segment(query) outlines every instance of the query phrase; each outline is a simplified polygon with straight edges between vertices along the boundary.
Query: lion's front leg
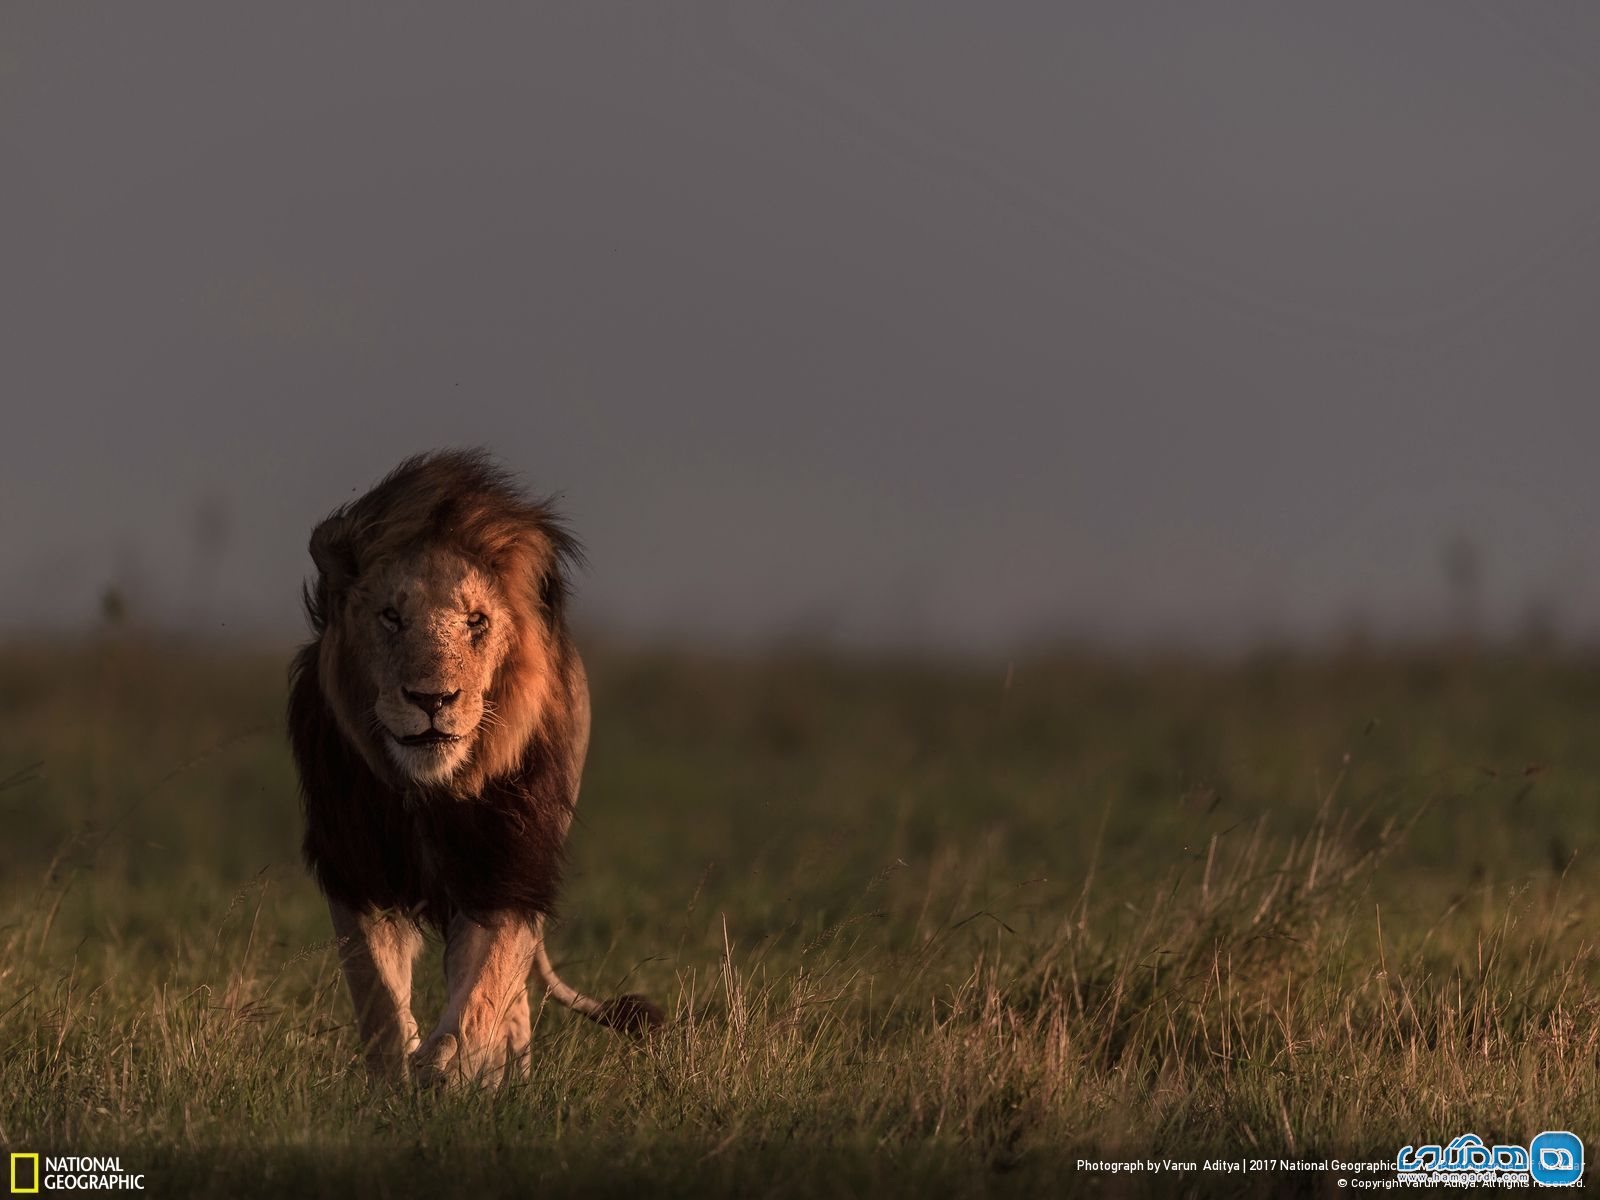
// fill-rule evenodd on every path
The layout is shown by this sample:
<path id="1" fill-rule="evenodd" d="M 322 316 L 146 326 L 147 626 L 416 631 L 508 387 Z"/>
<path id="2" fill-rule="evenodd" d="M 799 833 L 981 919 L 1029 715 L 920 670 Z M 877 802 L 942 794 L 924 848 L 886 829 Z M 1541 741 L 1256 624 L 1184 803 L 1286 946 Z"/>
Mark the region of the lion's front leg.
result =
<path id="1" fill-rule="evenodd" d="M 404 1079 L 408 1054 L 418 1045 L 418 1029 L 410 1009 L 413 961 L 421 944 L 421 936 L 415 925 L 405 919 L 378 912 L 358 912 L 330 899 L 329 908 L 338 944 L 340 961 L 351 995 L 369 1074 L 376 1080 L 397 1083 Z"/>
<path id="2" fill-rule="evenodd" d="M 505 1044 L 506 1064 L 507 1073 L 526 1079 L 530 1072 L 531 1035 L 532 1013 L 528 991 L 524 988 L 513 1000 L 502 1030 Z"/>
<path id="3" fill-rule="evenodd" d="M 468 1081 L 496 1084 L 503 1075 L 509 1054 L 525 1051 L 528 1012 L 527 983 L 536 948 L 534 932 L 527 923 L 507 915 L 492 925 L 483 925 L 457 915 L 448 927 L 445 966 L 448 1000 L 437 1025 L 411 1059 L 418 1081 L 447 1084 Z"/>

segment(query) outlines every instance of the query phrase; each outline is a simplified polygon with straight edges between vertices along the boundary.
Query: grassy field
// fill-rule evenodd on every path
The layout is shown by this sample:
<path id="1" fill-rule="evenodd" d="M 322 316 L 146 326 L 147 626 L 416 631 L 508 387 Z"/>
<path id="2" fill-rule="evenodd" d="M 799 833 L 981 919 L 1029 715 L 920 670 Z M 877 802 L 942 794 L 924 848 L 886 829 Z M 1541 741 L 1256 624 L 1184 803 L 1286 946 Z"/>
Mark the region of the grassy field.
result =
<path id="1" fill-rule="evenodd" d="M 1543 1128 L 1600 1131 L 1600 957 L 1594 937 L 1600 813 L 1600 663 L 1502 654 L 1110 663 L 1062 653 L 984 667 L 787 654 L 749 662 L 634 652 L 591 653 L 597 723 L 554 956 L 567 979 L 590 991 L 645 990 L 670 1009 L 671 1027 L 639 1046 L 552 1008 L 538 1020 L 532 1078 L 494 1093 L 373 1095 L 366 1089 L 322 903 L 297 861 L 298 806 L 281 727 L 287 653 L 192 651 L 126 637 L 0 650 L 0 1138 L 10 1150 L 119 1156 L 152 1195 L 637 1194 L 888 1195 L 1074 1194 L 1107 1186 L 1077 1159 L 1377 1159 L 1466 1132 L 1522 1144 Z M 1333 1176 L 1195 1171 L 1126 1176 L 1117 1187 L 1153 1194 L 1335 1189 Z M 437 952 L 423 958 L 419 1015 L 425 1026 L 440 1001 Z"/>

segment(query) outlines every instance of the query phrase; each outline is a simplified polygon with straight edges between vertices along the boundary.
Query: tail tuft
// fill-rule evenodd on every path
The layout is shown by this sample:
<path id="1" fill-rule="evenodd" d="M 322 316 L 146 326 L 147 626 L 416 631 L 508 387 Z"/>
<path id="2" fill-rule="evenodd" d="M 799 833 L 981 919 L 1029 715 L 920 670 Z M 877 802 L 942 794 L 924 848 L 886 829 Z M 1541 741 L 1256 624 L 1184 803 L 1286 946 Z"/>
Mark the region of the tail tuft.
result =
<path id="1" fill-rule="evenodd" d="M 665 1025 L 665 1016 L 658 1006 L 643 996 L 632 994 L 626 994 L 604 1002 L 594 1019 L 610 1028 L 637 1038 L 645 1037 Z"/>

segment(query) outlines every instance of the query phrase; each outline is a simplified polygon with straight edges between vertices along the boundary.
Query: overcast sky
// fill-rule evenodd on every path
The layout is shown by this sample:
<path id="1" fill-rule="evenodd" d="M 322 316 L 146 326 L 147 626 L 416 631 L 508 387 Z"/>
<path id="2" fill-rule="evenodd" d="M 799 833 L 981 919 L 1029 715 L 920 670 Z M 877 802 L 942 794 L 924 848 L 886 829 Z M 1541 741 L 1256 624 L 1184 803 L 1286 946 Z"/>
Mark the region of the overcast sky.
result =
<path id="1" fill-rule="evenodd" d="M 1059 632 L 1206 642 L 1329 633 L 1360 615 L 1380 631 L 1424 629 L 1450 611 L 1441 548 L 1465 538 L 1481 553 L 1485 618 L 1508 628 L 1544 604 L 1574 633 L 1600 632 L 1600 7 L 1571 4 L 935 4 L 430 5 L 7 4 L 0 12 L 0 627 L 90 623 L 108 581 L 160 620 L 293 634 L 310 525 L 411 451 L 482 444 L 565 504 L 593 559 L 578 601 L 592 621 L 639 634 L 748 638 L 799 634 L 978 647 Z"/>

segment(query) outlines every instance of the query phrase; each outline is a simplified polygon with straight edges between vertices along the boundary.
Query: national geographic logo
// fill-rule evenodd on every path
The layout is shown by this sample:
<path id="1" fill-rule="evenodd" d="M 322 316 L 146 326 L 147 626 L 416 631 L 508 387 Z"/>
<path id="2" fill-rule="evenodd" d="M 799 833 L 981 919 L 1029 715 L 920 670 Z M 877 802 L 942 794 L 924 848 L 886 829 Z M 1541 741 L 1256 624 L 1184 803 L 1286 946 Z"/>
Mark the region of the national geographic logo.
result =
<path id="1" fill-rule="evenodd" d="M 145 1176 L 141 1173 L 130 1173 L 123 1170 L 119 1157 L 85 1157 L 71 1156 L 41 1157 L 40 1153 L 12 1152 L 10 1156 L 9 1186 L 12 1194 L 36 1194 L 41 1192 L 72 1191 L 145 1190 Z"/>
<path id="2" fill-rule="evenodd" d="M 37 1193 L 39 1191 L 40 1157 L 39 1153 L 11 1153 L 10 1158 L 10 1191 L 15 1194 Z"/>

